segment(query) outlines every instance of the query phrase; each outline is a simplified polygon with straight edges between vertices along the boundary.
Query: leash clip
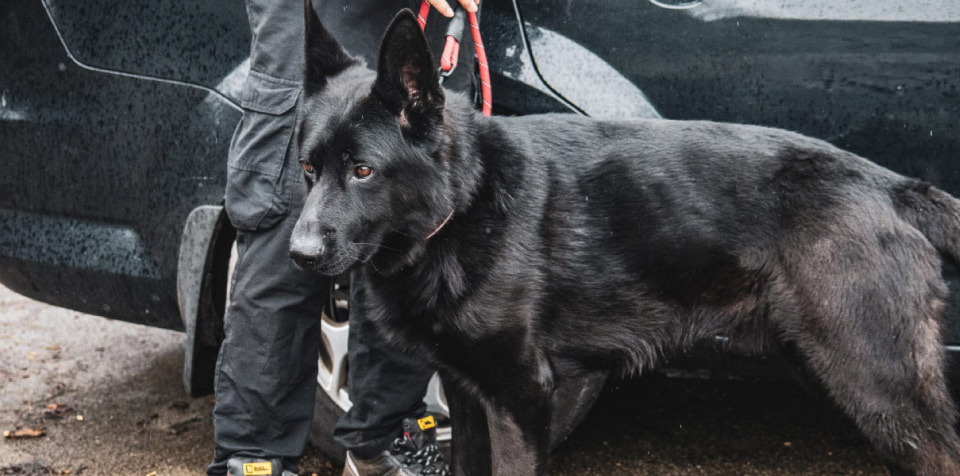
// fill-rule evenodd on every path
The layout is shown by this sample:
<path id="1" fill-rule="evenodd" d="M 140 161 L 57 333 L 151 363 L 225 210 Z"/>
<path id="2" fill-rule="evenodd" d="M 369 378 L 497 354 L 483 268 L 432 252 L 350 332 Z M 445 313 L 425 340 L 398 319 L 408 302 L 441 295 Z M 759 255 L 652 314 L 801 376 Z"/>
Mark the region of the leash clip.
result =
<path id="1" fill-rule="evenodd" d="M 454 16 L 449 23 L 445 35 L 445 45 L 440 59 L 439 78 L 440 83 L 453 74 L 458 62 L 461 41 L 467 22 L 467 10 L 458 5 L 454 9 Z"/>
<path id="2" fill-rule="evenodd" d="M 448 70 L 444 70 L 441 66 L 441 68 L 438 68 L 438 74 L 439 76 L 438 81 L 441 86 L 445 81 L 445 79 L 452 75 L 453 71 L 453 69 Z"/>
<path id="3" fill-rule="evenodd" d="M 480 73 L 482 112 L 484 116 L 490 116 L 492 112 L 492 90 L 487 59 L 480 33 L 477 13 L 469 13 L 461 5 L 454 5 L 454 16 L 447 28 L 446 35 L 446 41 L 441 59 L 441 63 L 438 73 L 438 81 L 442 85 L 445 79 L 453 74 L 456 67 L 459 54 L 460 43 L 465 27 L 469 23 L 476 53 L 477 65 Z M 422 0 L 417 18 L 421 29 L 425 29 L 427 19 L 430 9 L 429 2 Z"/>

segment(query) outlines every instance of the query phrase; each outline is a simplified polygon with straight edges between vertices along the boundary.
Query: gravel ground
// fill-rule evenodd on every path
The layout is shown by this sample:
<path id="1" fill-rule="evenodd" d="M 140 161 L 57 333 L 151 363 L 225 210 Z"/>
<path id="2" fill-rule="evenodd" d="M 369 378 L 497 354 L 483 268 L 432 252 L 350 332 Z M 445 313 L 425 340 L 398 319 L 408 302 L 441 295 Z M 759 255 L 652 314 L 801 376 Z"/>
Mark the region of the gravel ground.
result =
<path id="1" fill-rule="evenodd" d="M 4 439 L 0 444 L 0 474 L 56 474 L 67 471 L 71 474 L 106 476 L 146 475 L 154 471 L 159 476 L 200 475 L 212 456 L 212 396 L 192 399 L 185 395 L 181 382 L 184 334 L 96 317 L 38 303 L 0 287 L 0 348 L 5 356 L 0 361 L 0 430 L 11 431 L 20 426 L 32 429 L 45 428 L 46 436 L 30 439 Z M 335 475 L 332 466 L 312 451 L 303 468 L 322 476 Z M 46 409 L 51 404 L 65 405 L 54 410 Z"/>
<path id="2" fill-rule="evenodd" d="M 37 303 L 0 287 L 0 404 L 0 431 L 45 428 L 45 436 L 27 439 L 4 439 L 0 444 L 0 474 L 71 474 L 114 476 L 172 476 L 201 474 L 212 453 L 211 397 L 187 399 L 181 385 L 183 334 L 104 319 Z M 607 392 L 584 423 L 554 456 L 551 474 L 559 476 L 588 475 L 711 475 L 722 476 L 763 475 L 882 475 L 886 473 L 861 436 L 829 403 L 789 382 L 727 382 L 646 378 Z M 312 449 L 304 459 L 302 475 L 337 476 L 340 472 Z"/>
<path id="3" fill-rule="evenodd" d="M 685 380 L 649 378 L 629 383 L 602 396 L 584 423 L 557 451 L 553 459 L 553 475 L 652 475 L 770 476 L 887 475 L 885 468 L 856 428 L 827 401 L 802 389 L 792 382 L 752 382 Z"/>

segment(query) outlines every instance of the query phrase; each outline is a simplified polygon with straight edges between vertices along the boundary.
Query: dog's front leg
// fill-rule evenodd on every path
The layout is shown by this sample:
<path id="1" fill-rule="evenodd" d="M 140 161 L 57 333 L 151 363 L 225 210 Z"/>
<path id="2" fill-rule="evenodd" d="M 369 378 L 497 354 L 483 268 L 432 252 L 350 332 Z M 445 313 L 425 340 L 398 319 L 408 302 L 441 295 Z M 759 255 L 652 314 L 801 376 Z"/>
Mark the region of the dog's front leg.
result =
<path id="1" fill-rule="evenodd" d="M 490 439 L 485 408 L 477 397 L 456 384 L 450 384 L 443 386 L 450 411 L 452 430 L 452 462 L 451 467 L 455 476 L 491 476 L 491 462 Z M 444 377 L 440 380 L 446 382 L 456 382 L 454 378 Z"/>
<path id="2" fill-rule="evenodd" d="M 521 399 L 510 398 L 494 400 L 485 403 L 489 431 L 492 474 L 496 476 L 537 476 L 545 474 L 549 447 L 550 424 L 549 395 L 541 398 Z"/>

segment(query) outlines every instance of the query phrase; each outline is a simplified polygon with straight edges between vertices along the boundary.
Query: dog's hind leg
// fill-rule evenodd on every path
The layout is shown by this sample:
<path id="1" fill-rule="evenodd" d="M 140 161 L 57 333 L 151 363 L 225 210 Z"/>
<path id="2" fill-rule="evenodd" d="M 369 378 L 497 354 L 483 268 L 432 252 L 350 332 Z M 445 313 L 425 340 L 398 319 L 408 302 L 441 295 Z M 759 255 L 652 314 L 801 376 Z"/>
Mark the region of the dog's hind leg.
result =
<path id="1" fill-rule="evenodd" d="M 885 460 L 894 475 L 927 476 L 960 475 L 960 446 L 953 428 L 956 413 L 947 393 L 942 375 L 938 372 L 922 377 L 906 365 L 889 361 L 874 362 L 863 360 L 864 356 L 816 343 L 803 349 L 811 367 L 836 402 L 864 433 Z M 860 344 L 848 343 L 853 347 Z"/>
<path id="2" fill-rule="evenodd" d="M 801 251 L 804 259 L 786 260 L 794 310 L 787 306 L 780 310 L 791 315 L 779 320 L 785 338 L 794 341 L 812 371 L 823 383 L 832 397 L 873 443 L 895 475 L 936 476 L 960 475 L 960 442 L 954 429 L 957 413 L 946 386 L 943 371 L 944 352 L 941 341 L 941 317 L 946 289 L 941 277 L 937 254 L 917 233 L 901 228 L 886 231 L 876 239 L 819 240 L 815 245 Z"/>

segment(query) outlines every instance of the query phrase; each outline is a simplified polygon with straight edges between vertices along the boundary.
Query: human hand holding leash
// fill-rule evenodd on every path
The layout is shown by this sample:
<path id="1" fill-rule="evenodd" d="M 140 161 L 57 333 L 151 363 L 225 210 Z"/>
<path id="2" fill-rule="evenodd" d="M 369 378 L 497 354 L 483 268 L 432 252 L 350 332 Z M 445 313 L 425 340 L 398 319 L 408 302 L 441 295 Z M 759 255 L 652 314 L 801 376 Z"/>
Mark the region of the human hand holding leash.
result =
<path id="1" fill-rule="evenodd" d="M 446 0 L 426 0 L 427 2 L 443 15 L 449 18 L 454 17 L 454 10 L 450 6 Z M 478 9 L 479 0 L 458 0 L 461 6 L 471 13 L 476 13 Z"/>
<path id="2" fill-rule="evenodd" d="M 489 117 L 492 113 L 492 89 L 488 63 L 480 32 L 478 16 L 479 6 L 479 0 L 459 0 L 464 9 L 454 12 L 453 8 L 449 10 L 450 15 L 444 14 L 453 18 L 448 27 L 446 35 L 446 41 L 441 58 L 441 62 L 439 83 L 442 85 L 445 78 L 451 75 L 456 66 L 458 57 L 460 40 L 464 26 L 464 11 L 469 22 L 471 34 L 475 48 L 477 64 L 479 68 L 481 88 L 482 114 Z M 448 9 L 449 7 L 444 0 L 422 0 L 417 18 L 420 28 L 425 29 L 431 5 L 443 12 L 437 3 L 442 2 Z"/>

